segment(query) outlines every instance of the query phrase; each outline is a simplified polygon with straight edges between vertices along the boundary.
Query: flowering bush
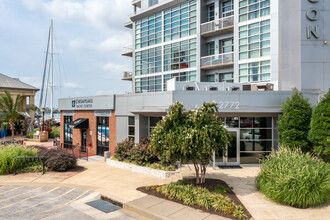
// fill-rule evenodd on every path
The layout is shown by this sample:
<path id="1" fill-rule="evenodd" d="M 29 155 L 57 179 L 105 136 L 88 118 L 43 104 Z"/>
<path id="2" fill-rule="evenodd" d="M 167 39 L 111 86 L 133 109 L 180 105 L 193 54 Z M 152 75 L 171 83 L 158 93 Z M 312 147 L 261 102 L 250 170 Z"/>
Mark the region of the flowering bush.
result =
<path id="1" fill-rule="evenodd" d="M 152 152 L 150 149 L 149 145 L 150 141 L 147 139 L 142 139 L 141 138 L 140 143 L 136 144 L 131 150 L 130 154 L 131 160 L 136 162 L 137 164 L 142 165 L 146 163 L 153 162 L 154 162 L 158 159 L 157 158 Z"/>
<path id="2" fill-rule="evenodd" d="M 131 150 L 135 145 L 134 140 L 132 138 L 128 138 L 122 142 L 118 143 L 116 148 L 115 155 L 116 158 L 121 161 L 126 160 L 130 160 Z"/>
<path id="3" fill-rule="evenodd" d="M 124 141 L 118 144 L 116 148 L 115 155 L 116 158 L 121 161 L 125 160 L 132 161 L 136 162 L 139 165 L 143 165 L 146 163 L 154 162 L 157 161 L 157 157 L 154 155 L 150 149 L 149 144 L 149 140 L 145 138 L 142 138 L 138 144 L 135 144 L 133 139 L 127 139 Z"/>
<path id="4" fill-rule="evenodd" d="M 49 120 L 45 120 L 44 124 L 45 122 L 45 126 L 50 127 L 52 127 L 56 125 L 56 123 L 55 119 L 47 119 Z"/>
<path id="5" fill-rule="evenodd" d="M 44 126 L 44 130 L 48 132 L 48 133 L 52 132 L 52 128 L 50 127 Z M 40 125 L 39 130 L 42 131 L 43 127 L 41 126 Z"/>

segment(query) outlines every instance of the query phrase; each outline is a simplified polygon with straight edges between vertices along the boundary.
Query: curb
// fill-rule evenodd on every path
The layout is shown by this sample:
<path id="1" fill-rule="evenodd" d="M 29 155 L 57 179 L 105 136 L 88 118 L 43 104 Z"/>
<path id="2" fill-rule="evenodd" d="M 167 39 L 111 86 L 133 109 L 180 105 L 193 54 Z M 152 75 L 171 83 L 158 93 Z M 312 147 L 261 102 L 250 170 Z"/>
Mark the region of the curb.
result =
<path id="1" fill-rule="evenodd" d="M 123 207 L 127 210 L 131 212 L 135 213 L 144 217 L 151 220 L 169 220 L 169 218 L 162 216 L 156 214 L 148 211 L 147 210 L 136 205 L 132 204 L 129 202 L 130 203 L 125 203 Z"/>

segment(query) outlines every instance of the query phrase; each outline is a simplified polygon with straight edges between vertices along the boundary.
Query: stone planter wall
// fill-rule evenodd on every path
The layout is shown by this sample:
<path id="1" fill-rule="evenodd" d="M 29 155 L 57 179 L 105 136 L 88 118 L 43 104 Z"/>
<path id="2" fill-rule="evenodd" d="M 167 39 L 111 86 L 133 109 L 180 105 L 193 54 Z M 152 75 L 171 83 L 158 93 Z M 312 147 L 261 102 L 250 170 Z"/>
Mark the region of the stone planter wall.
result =
<path id="1" fill-rule="evenodd" d="M 110 159 L 107 159 L 107 164 L 114 167 L 131 171 L 131 172 L 142 173 L 159 178 L 164 179 L 168 178 L 173 177 L 178 174 L 180 174 L 180 172 L 178 171 L 166 171 L 154 169 L 147 167 L 140 166 L 132 164 L 119 161 Z"/>

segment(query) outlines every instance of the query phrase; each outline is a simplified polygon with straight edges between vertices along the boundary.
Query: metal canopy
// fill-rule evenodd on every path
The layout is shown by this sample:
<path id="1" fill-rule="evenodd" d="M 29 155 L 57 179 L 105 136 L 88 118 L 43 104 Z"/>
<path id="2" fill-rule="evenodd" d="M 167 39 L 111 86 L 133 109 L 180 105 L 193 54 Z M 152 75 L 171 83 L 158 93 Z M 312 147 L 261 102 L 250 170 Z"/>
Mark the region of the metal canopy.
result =
<path id="1" fill-rule="evenodd" d="M 86 118 L 80 118 L 68 124 L 69 128 L 72 128 L 85 129 L 89 127 L 89 122 L 88 124 L 89 120 Z"/>

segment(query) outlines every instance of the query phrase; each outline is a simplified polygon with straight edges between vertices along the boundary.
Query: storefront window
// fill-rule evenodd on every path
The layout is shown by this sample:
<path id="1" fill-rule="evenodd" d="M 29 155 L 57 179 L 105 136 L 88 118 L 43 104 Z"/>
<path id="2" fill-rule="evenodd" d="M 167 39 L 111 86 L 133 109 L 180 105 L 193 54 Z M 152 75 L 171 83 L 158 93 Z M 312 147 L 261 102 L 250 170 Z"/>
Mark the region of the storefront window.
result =
<path id="1" fill-rule="evenodd" d="M 273 124 L 273 120 L 275 121 L 276 118 L 268 117 L 225 117 L 225 125 L 228 129 L 233 128 L 239 129 L 239 137 L 238 135 L 240 146 L 240 164 L 254 164 L 259 163 L 259 159 L 267 155 L 271 152 L 273 148 L 276 149 L 278 144 L 278 137 L 276 128 Z"/>
<path id="2" fill-rule="evenodd" d="M 70 129 L 68 124 L 72 122 L 72 116 L 64 116 L 64 148 L 70 148 L 71 150 L 72 146 L 72 142 L 73 134 L 72 130 L 73 130 L 71 127 Z"/>
<path id="3" fill-rule="evenodd" d="M 105 151 L 109 151 L 109 117 L 97 117 L 97 154 L 103 156 Z"/>

